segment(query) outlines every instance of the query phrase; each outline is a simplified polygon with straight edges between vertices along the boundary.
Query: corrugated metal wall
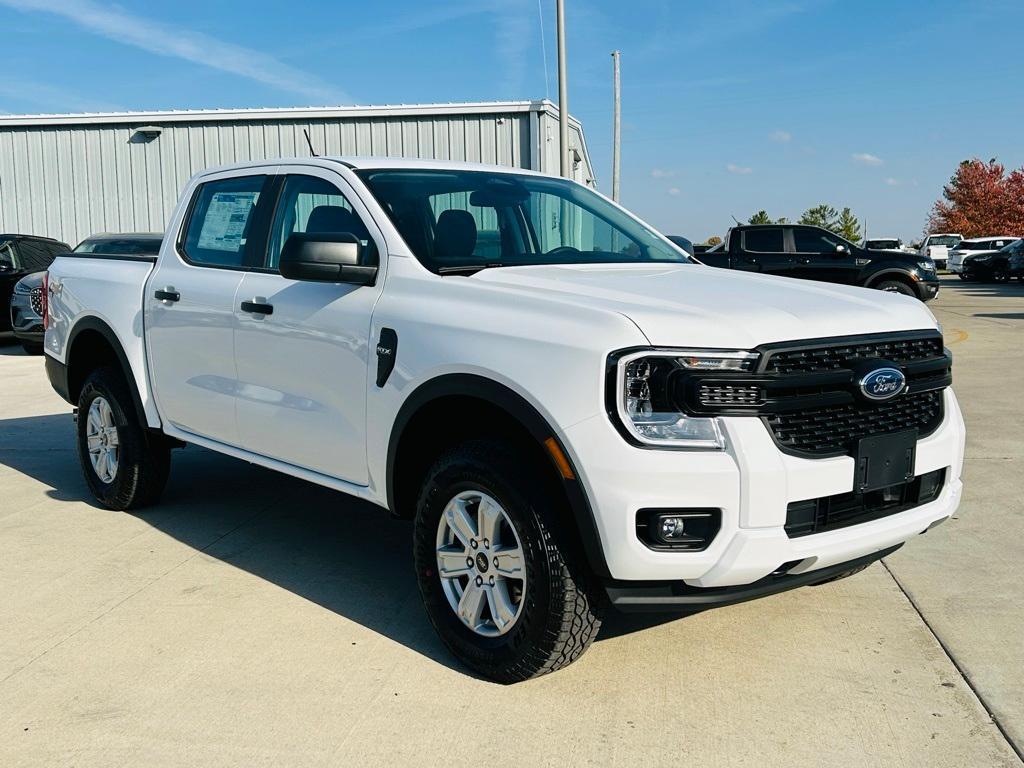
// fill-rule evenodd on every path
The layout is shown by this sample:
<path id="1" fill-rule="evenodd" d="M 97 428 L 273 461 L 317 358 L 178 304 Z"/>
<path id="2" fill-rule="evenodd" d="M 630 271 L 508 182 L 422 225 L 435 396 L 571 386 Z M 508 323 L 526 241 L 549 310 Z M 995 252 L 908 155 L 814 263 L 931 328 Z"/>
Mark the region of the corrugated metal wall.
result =
<path id="1" fill-rule="evenodd" d="M 309 156 L 303 129 L 308 129 L 316 152 L 326 155 L 377 155 L 461 160 L 531 168 L 531 124 L 537 113 L 522 112 L 404 117 L 345 118 L 316 120 L 153 122 L 163 128 L 160 137 L 146 143 L 134 134 L 140 123 L 48 126 L 0 126 L 0 231 L 52 236 L 72 245 L 94 232 L 163 231 L 186 180 L 197 171 L 213 166 L 254 159 Z"/>

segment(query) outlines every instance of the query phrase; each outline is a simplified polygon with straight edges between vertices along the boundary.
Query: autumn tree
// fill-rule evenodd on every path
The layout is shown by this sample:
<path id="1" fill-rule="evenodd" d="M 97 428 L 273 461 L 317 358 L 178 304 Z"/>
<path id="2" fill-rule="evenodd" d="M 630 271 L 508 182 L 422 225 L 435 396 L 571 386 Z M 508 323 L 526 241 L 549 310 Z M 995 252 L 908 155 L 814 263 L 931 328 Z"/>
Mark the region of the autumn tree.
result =
<path id="1" fill-rule="evenodd" d="M 943 197 L 934 204 L 927 223 L 927 232 L 955 232 L 969 238 L 988 235 L 1007 234 L 1014 235 L 1024 233 L 1024 168 L 1014 170 L 1007 174 L 1005 167 L 994 159 L 984 162 L 977 158 L 961 162 L 943 191 Z"/>
<path id="2" fill-rule="evenodd" d="M 710 246 L 714 246 L 719 244 L 722 242 L 722 238 L 718 236 L 711 236 L 706 240 L 706 245 Z"/>

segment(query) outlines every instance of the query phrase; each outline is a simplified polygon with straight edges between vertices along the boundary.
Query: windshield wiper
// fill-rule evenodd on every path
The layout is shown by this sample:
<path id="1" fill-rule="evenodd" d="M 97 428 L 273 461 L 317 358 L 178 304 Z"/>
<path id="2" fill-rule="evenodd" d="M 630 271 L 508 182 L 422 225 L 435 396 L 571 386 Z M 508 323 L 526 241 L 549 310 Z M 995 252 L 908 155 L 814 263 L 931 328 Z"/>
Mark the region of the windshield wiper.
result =
<path id="1" fill-rule="evenodd" d="M 471 275 L 486 268 L 496 268 L 504 266 L 502 263 L 491 262 L 491 263 L 468 265 L 462 265 L 442 267 L 438 269 L 438 274 L 443 275 Z"/>

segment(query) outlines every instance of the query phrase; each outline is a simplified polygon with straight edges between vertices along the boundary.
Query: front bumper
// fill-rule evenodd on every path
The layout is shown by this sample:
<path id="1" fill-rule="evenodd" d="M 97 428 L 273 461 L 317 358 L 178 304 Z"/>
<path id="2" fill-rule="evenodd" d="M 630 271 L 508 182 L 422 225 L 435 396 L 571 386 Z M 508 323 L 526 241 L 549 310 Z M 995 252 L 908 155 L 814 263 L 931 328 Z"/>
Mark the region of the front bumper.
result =
<path id="1" fill-rule="evenodd" d="M 11 329 L 17 339 L 42 344 L 45 331 L 42 317 L 31 308 L 30 298 L 28 294 L 13 293 L 11 298 L 10 315 Z"/>
<path id="2" fill-rule="evenodd" d="M 938 279 L 934 279 L 928 280 L 922 280 L 915 283 L 918 297 L 922 301 L 929 301 L 937 297 L 940 289 L 941 283 Z"/>
<path id="3" fill-rule="evenodd" d="M 960 502 L 964 438 L 963 420 L 955 397 L 949 388 L 944 392 L 945 420 L 935 432 L 918 442 L 914 472 L 919 475 L 945 468 L 945 484 L 936 500 L 858 525 L 792 538 L 784 531 L 788 506 L 792 502 L 845 493 L 853 489 L 855 460 L 848 456 L 808 459 L 781 453 L 760 419 L 748 417 L 722 417 L 729 447 L 724 451 L 683 451 L 649 450 L 626 444 L 605 415 L 586 420 L 567 429 L 565 442 L 589 498 L 611 581 L 619 590 L 649 586 L 651 582 L 682 582 L 691 587 L 712 589 L 752 585 L 784 568 L 787 575 L 822 572 L 901 544 L 953 514 Z M 705 551 L 657 551 L 646 546 L 636 535 L 636 513 L 640 508 L 714 508 L 722 510 L 721 530 Z"/>

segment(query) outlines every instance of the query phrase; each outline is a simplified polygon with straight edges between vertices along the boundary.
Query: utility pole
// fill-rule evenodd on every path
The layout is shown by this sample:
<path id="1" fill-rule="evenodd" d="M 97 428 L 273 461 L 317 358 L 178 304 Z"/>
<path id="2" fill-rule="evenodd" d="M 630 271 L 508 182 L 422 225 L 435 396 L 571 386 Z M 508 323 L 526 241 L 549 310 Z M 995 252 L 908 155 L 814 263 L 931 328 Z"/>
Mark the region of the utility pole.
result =
<path id="1" fill-rule="evenodd" d="M 621 93 L 620 70 L 620 58 L 621 54 L 619 50 L 614 50 L 611 54 L 613 61 L 613 89 L 614 93 L 613 148 L 612 187 L 612 200 L 618 203 L 620 192 L 620 157 L 621 135 Z"/>
<path id="2" fill-rule="evenodd" d="M 566 65 L 564 0 L 557 0 L 556 9 L 557 45 L 559 116 L 559 134 L 560 176 L 568 178 L 571 174 L 569 156 L 568 133 L 568 103 Z"/>

